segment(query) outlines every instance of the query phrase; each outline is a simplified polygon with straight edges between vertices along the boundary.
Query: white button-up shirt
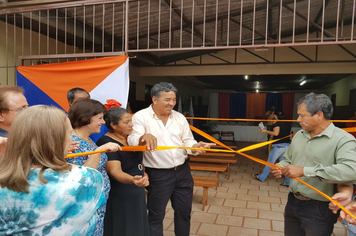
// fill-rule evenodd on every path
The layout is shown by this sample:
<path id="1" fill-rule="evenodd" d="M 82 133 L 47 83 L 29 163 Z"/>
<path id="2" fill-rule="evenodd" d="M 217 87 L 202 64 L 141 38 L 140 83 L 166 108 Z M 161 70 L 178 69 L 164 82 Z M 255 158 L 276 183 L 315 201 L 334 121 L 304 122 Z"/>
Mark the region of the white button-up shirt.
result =
<path id="1" fill-rule="evenodd" d="M 134 146 L 138 146 L 140 137 L 145 134 L 151 134 L 157 138 L 157 146 L 167 146 L 190 147 L 197 143 L 193 136 L 186 119 L 182 114 L 173 110 L 168 119 L 166 125 L 160 120 L 154 112 L 151 105 L 147 108 L 139 111 L 132 116 L 133 127 L 133 131 L 131 135 L 129 135 L 128 140 L 129 145 Z M 153 151 L 145 151 L 143 154 L 143 164 L 147 167 L 162 169 L 171 168 L 180 165 L 184 163 L 188 153 L 191 154 L 191 150 L 177 149 L 167 149 L 169 150 Z"/>

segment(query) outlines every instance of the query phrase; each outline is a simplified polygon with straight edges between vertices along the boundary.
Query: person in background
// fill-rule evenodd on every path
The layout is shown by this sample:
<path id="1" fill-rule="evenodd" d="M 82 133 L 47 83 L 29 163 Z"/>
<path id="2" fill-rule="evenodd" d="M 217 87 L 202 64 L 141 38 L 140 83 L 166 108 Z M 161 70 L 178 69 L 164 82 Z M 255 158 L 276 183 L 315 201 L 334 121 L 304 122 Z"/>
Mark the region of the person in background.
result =
<path id="1" fill-rule="evenodd" d="M 356 236 L 356 220 L 350 216 L 350 215 L 343 211 L 341 211 L 340 214 L 340 216 L 343 220 L 342 224 L 346 226 L 348 230 L 348 236 Z M 354 215 L 356 215 L 356 202 L 353 201 L 352 203 L 348 204 L 345 208 Z"/>
<path id="2" fill-rule="evenodd" d="M 83 99 L 90 98 L 90 94 L 84 89 L 82 88 L 77 87 L 70 89 L 67 93 L 67 98 L 69 106 L 70 106 L 76 101 L 80 99 Z"/>
<path id="3" fill-rule="evenodd" d="M 282 161 L 276 164 L 283 168 L 271 168 L 271 173 L 277 178 L 281 178 L 283 175 L 292 178 L 290 181 L 288 200 L 285 209 L 285 224 L 284 229 L 285 235 L 304 235 L 323 236 L 332 234 L 335 222 L 337 221 L 338 215 L 333 213 L 329 208 L 329 201 L 321 195 L 307 186 L 298 182 L 294 177 L 297 177 L 331 197 L 336 193 L 336 189 L 340 192 L 351 183 L 355 182 L 356 158 L 356 141 L 354 137 L 343 130 L 334 126 L 330 120 L 333 113 L 333 106 L 329 98 L 324 94 L 319 94 L 309 93 L 298 101 L 298 117 L 297 121 L 302 128 L 293 138 L 291 143 L 284 155 Z"/>
<path id="4" fill-rule="evenodd" d="M 149 177 L 150 185 L 146 188 L 148 191 L 147 199 L 148 217 L 151 236 L 163 236 L 163 220 L 165 216 L 167 203 L 170 199 L 174 210 L 174 227 L 175 235 L 180 236 L 189 236 L 190 232 L 190 224 L 194 184 L 189 165 L 187 161 L 188 153 L 198 154 L 204 152 L 200 150 L 188 151 L 181 149 L 175 149 L 156 151 L 157 145 L 164 146 L 192 147 L 197 148 L 208 148 L 216 144 L 195 141 L 186 119 L 182 114 L 172 110 L 176 104 L 176 97 L 177 89 L 170 83 L 162 82 L 153 86 L 151 90 L 152 103 L 148 108 L 141 110 L 134 114 L 132 118 L 133 126 L 133 131 L 128 138 L 128 144 L 132 146 L 141 145 L 146 145 L 150 152 L 147 151 L 143 153 L 143 162 L 145 170 Z"/>
<path id="5" fill-rule="evenodd" d="M 64 112 L 58 108 L 39 105 L 28 108 L 17 115 L 13 121 L 5 154 L 0 160 L 0 235 L 92 235 L 98 218 L 96 211 L 105 203 L 105 197 L 103 193 L 103 180 L 101 174 L 92 168 L 80 167 L 67 163 L 64 158 L 72 141 L 70 134 L 72 130 L 70 123 Z"/>
<path id="6" fill-rule="evenodd" d="M 348 211 L 355 215 L 356 206 L 354 202 L 356 195 L 354 195 L 354 185 L 348 185 L 350 186 L 345 186 L 337 193 L 333 195 L 332 199 L 336 200 L 339 204 L 343 205 Z M 346 213 L 346 212 L 342 211 L 340 212 L 340 216 L 343 220 L 342 223 L 348 230 L 348 236 L 356 236 L 356 220 Z M 334 214 L 338 214 L 338 210 L 340 209 L 337 205 L 332 202 L 329 203 L 329 207 L 333 212 Z"/>
<path id="7" fill-rule="evenodd" d="M 273 131 L 272 125 L 275 124 L 277 119 L 278 119 L 276 113 L 275 115 L 276 108 L 275 110 L 275 106 L 272 105 L 270 108 L 270 110 L 265 113 L 265 119 L 267 119 L 268 120 L 266 124 L 267 124 L 267 131 Z M 267 140 L 272 140 L 273 136 L 267 133 Z M 272 144 L 269 144 L 268 147 L 268 154 L 269 154 L 272 147 Z"/>
<path id="8" fill-rule="evenodd" d="M 272 131 L 272 127 L 271 127 L 275 122 L 275 121 L 277 118 L 275 113 L 276 109 L 274 105 L 270 106 L 270 110 L 265 113 L 265 119 L 270 120 L 268 121 L 267 122 L 267 129 L 268 131 Z"/>
<path id="9" fill-rule="evenodd" d="M 28 107 L 28 103 L 26 98 L 24 95 L 24 91 L 21 87 L 13 86 L 0 86 L 0 137 L 7 137 L 9 131 L 13 120 L 20 112 Z M 3 140 L 0 145 L 0 158 L 5 151 L 6 143 L 6 139 L 1 139 Z M 77 143 L 72 143 L 68 151 L 69 153 L 77 148 Z"/>
<path id="10" fill-rule="evenodd" d="M 349 119 L 350 120 L 355 120 L 355 122 L 347 122 L 346 125 L 347 128 L 356 127 L 356 109 L 354 112 L 354 116 Z M 350 134 L 354 136 L 356 139 L 356 132 L 350 132 Z"/>
<path id="11" fill-rule="evenodd" d="M 72 104 L 68 112 L 68 117 L 73 128 L 72 135 L 72 141 L 79 141 L 79 148 L 73 152 L 77 153 L 93 151 L 101 151 L 108 150 L 115 153 L 121 147 L 116 143 L 110 142 L 98 147 L 91 139 L 88 135 L 100 132 L 100 127 L 105 123 L 103 118 L 106 111 L 106 108 L 98 101 L 90 99 L 80 99 Z M 104 152 L 95 154 L 82 156 L 66 159 L 70 163 L 86 166 L 96 169 L 102 174 L 104 181 L 104 191 L 106 199 L 107 200 L 109 196 L 110 186 L 109 178 L 106 171 L 107 156 Z M 103 222 L 106 208 L 106 204 L 98 209 L 99 219 L 95 229 L 95 235 L 103 235 Z"/>
<path id="12" fill-rule="evenodd" d="M 134 236 L 145 236 L 149 235 L 145 189 L 149 184 L 148 175 L 143 171 L 142 160 L 142 152 L 128 152 L 123 152 L 107 153 L 108 159 L 106 166 L 107 171 L 110 178 L 111 188 L 107 205 L 107 209 L 104 222 L 104 235 L 109 236 L 117 235 Z M 127 137 L 132 131 L 132 120 L 131 115 L 128 110 L 118 107 L 109 108 L 113 104 L 106 104 L 108 111 L 104 117 L 106 126 L 110 131 L 97 141 L 97 145 L 99 146 L 109 142 L 117 143 L 121 146 L 128 146 Z"/>
<path id="13" fill-rule="evenodd" d="M 0 85 L 0 137 L 7 137 L 9 130 L 14 119 L 19 112 L 28 107 L 27 101 L 24 95 L 24 91 L 21 87 L 13 86 L 8 86 Z"/>
<path id="14" fill-rule="evenodd" d="M 130 114 L 133 114 L 133 112 L 130 105 L 130 102 L 127 102 L 126 109 Z"/>
<path id="15" fill-rule="evenodd" d="M 281 161 L 283 155 L 289 146 L 290 144 L 290 138 L 284 138 L 285 137 L 290 135 L 291 131 L 291 123 L 287 122 L 279 122 L 278 120 L 282 120 L 284 119 L 284 115 L 283 111 L 278 111 L 276 112 L 278 119 L 272 126 L 272 131 L 267 131 L 269 130 L 262 129 L 261 132 L 265 133 L 274 137 L 273 139 L 282 139 L 278 141 L 277 141 L 272 144 L 272 148 L 269 154 L 268 158 L 268 162 L 274 164 L 278 159 Z M 270 166 L 266 166 L 261 174 L 255 173 L 256 178 L 262 182 L 264 182 L 268 176 L 270 172 Z M 280 185 L 282 186 L 289 186 L 289 178 L 285 176 L 285 182 Z"/>

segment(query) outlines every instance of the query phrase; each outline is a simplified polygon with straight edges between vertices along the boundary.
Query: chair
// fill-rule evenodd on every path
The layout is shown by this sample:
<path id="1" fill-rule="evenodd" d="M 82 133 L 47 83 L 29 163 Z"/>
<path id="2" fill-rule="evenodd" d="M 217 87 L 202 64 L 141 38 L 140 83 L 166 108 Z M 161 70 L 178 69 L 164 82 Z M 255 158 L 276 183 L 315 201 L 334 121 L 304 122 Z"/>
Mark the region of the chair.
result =
<path id="1" fill-rule="evenodd" d="M 220 141 L 221 140 L 220 131 L 208 131 L 207 134 L 211 135 L 211 136 Z"/>
<path id="2" fill-rule="evenodd" d="M 225 140 L 226 141 L 232 141 L 234 145 L 236 144 L 234 135 L 234 131 L 221 131 L 221 141 Z"/>

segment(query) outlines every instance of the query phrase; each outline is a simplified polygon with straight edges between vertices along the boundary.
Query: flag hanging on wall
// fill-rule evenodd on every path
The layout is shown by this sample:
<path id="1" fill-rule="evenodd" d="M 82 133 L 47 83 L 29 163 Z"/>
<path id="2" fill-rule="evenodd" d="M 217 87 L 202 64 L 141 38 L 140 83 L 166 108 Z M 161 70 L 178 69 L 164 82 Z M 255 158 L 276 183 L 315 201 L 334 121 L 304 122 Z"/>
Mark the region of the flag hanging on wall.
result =
<path id="1" fill-rule="evenodd" d="M 24 88 L 26 97 L 29 105 L 45 104 L 46 105 L 53 105 L 68 111 L 69 107 L 66 94 L 69 90 L 75 87 L 79 87 L 87 90 L 90 94 L 91 98 L 99 101 L 105 105 L 107 99 L 114 99 L 120 102 L 125 109 L 127 103 L 129 88 L 129 61 L 128 56 L 114 56 L 80 61 L 31 66 L 22 66 L 17 68 L 17 85 Z"/>

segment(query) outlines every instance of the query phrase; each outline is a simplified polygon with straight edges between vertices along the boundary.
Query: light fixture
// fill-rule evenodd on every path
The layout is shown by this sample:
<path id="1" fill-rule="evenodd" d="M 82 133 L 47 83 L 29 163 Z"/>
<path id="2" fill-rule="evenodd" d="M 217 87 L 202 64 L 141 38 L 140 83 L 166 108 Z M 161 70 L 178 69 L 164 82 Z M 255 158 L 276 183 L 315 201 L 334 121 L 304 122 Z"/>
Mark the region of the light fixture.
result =
<path id="1" fill-rule="evenodd" d="M 300 86 L 304 85 L 306 82 L 306 80 L 304 80 L 300 82 Z"/>
<path id="2" fill-rule="evenodd" d="M 300 86 L 304 85 L 307 81 L 306 82 L 307 77 L 304 75 L 302 75 L 300 81 Z"/>
<path id="3" fill-rule="evenodd" d="M 260 90 L 256 89 L 256 93 L 259 93 L 259 91 Z"/>
<path id="4" fill-rule="evenodd" d="M 245 77 L 245 80 L 248 80 L 248 75 L 245 75 L 244 79 Z"/>

